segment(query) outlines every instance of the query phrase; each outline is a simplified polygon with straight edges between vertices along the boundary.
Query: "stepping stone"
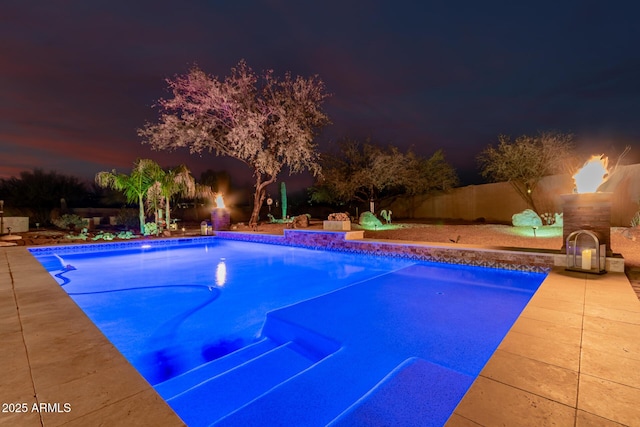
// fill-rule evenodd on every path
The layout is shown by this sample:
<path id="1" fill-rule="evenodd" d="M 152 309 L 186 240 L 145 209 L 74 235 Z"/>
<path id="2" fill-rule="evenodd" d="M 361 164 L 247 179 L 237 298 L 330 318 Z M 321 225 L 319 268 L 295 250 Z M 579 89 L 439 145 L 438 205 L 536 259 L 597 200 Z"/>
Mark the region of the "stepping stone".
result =
<path id="1" fill-rule="evenodd" d="M 7 241 L 18 240 L 22 239 L 22 237 L 18 235 L 7 235 L 3 236 L 0 236 L 0 240 Z"/>

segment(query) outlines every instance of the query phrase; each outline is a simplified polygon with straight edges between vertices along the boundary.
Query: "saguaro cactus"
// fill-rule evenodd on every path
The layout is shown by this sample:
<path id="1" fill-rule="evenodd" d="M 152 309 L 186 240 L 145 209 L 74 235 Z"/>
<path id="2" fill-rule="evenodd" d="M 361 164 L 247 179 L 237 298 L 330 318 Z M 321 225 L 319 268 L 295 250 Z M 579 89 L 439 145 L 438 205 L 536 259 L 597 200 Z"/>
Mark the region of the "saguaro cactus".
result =
<path id="1" fill-rule="evenodd" d="M 287 217 L 287 200 L 286 187 L 285 182 L 281 182 L 280 187 L 281 196 L 282 214 L 282 218 L 284 221 Z"/>

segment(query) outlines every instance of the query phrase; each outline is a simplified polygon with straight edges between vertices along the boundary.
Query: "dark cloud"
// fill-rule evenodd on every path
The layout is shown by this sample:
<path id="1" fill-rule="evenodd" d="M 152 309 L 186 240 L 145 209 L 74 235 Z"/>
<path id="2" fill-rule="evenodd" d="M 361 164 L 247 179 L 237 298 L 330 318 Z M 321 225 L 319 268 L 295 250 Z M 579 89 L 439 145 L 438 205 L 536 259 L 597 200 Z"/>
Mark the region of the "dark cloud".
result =
<path id="1" fill-rule="evenodd" d="M 320 75 L 333 95 L 325 105 L 333 123 L 318 139 L 323 150 L 343 135 L 413 148 L 425 156 L 442 147 L 467 184 L 478 180 L 475 159 L 480 150 L 503 133 L 515 136 L 549 130 L 576 133 L 586 149 L 619 152 L 627 143 L 633 146 L 629 161 L 640 161 L 640 84 L 638 79 L 640 30 L 635 20 L 640 8 L 635 2 L 580 1 L 520 3 L 486 2 L 359 1 L 289 2 L 274 0 L 229 2 L 196 0 L 178 3 L 166 1 L 4 1 L 0 21 L 0 176 L 6 177 L 36 166 L 91 178 L 98 170 L 127 169 L 137 157 L 152 157 L 166 166 L 185 163 L 197 174 L 207 168 L 230 168 L 239 182 L 250 181 L 250 171 L 237 161 L 222 161 L 207 154 L 153 152 L 139 141 L 135 130 L 155 118 L 154 101 L 166 95 L 164 78 L 187 71 L 194 62 L 213 75 L 224 76 L 243 57 L 256 70 L 272 69 L 278 74 Z"/>

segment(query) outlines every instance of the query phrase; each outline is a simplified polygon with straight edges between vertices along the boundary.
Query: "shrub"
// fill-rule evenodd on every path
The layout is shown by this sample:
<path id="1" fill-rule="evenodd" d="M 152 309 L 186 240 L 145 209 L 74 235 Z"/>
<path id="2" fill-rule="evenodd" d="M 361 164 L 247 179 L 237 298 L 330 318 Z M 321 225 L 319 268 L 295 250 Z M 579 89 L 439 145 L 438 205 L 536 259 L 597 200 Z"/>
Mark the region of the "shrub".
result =
<path id="1" fill-rule="evenodd" d="M 555 220 L 555 215 L 554 213 L 546 212 L 542 214 L 541 213 L 540 217 L 543 223 L 543 225 L 550 225 L 554 224 Z"/>
<path id="2" fill-rule="evenodd" d="M 137 237 L 130 231 L 121 231 L 123 232 L 119 232 L 116 237 L 119 239 L 131 239 Z"/>
<path id="3" fill-rule="evenodd" d="M 87 228 L 83 228 L 81 232 L 77 235 L 71 234 L 65 236 L 66 239 L 75 240 L 87 240 L 88 236 L 88 232 Z"/>
<path id="4" fill-rule="evenodd" d="M 146 236 L 153 235 L 157 235 L 159 230 L 158 225 L 154 222 L 146 222 L 144 226 L 144 235 Z"/>
<path id="5" fill-rule="evenodd" d="M 139 228 L 139 219 L 137 211 L 134 209 L 130 209 L 122 208 L 118 213 L 116 217 L 116 225 L 122 225 L 128 228 Z"/>
<path id="6" fill-rule="evenodd" d="M 53 220 L 54 225 L 62 229 L 71 229 L 78 228 L 86 226 L 85 222 L 82 218 L 77 215 L 73 214 L 65 214 L 58 218 Z"/>
<path id="7" fill-rule="evenodd" d="M 114 239 L 115 237 L 116 236 L 112 233 L 108 232 L 104 232 L 100 231 L 97 235 L 92 238 L 92 240 L 96 241 L 102 239 L 106 241 L 110 241 Z"/>

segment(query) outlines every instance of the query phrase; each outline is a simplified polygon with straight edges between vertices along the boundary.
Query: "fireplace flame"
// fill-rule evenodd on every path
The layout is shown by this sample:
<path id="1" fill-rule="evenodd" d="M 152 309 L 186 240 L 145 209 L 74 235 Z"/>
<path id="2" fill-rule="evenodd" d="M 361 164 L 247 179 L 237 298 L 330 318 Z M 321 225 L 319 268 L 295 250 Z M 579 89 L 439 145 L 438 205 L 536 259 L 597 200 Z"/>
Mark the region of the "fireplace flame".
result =
<path id="1" fill-rule="evenodd" d="M 609 178 L 608 165 L 608 158 L 603 155 L 592 155 L 591 157 L 577 173 L 573 177 L 576 187 L 577 193 L 593 193 Z"/>
<path id="2" fill-rule="evenodd" d="M 218 194 L 217 195 L 215 201 L 217 209 L 218 208 L 225 208 L 225 206 L 222 194 L 220 193 Z"/>

